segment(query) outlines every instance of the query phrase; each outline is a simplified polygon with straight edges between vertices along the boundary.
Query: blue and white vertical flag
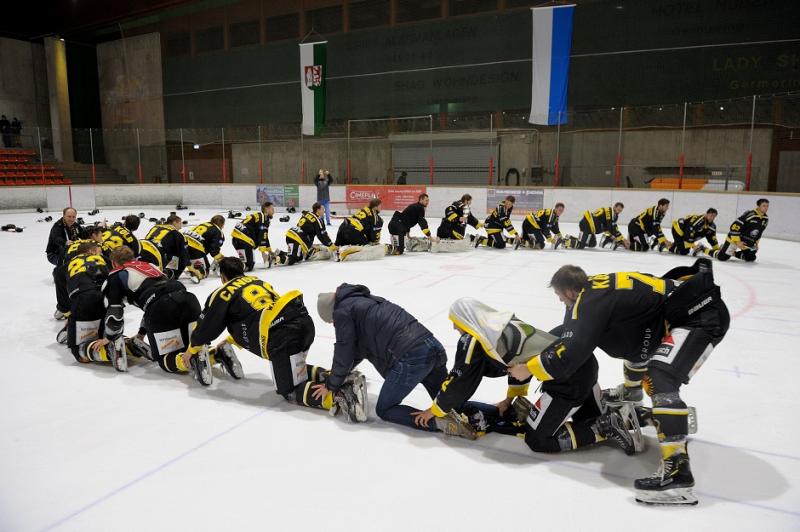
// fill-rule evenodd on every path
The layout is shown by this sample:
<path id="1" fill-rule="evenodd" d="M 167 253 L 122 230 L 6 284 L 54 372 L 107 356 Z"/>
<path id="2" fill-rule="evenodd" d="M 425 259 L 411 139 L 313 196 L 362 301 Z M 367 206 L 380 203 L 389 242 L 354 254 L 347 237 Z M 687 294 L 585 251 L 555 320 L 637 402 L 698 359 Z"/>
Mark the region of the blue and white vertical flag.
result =
<path id="1" fill-rule="evenodd" d="M 548 125 L 564 124 L 567 120 L 567 91 L 575 4 L 532 8 L 532 41 L 533 45 L 532 62 L 532 98 L 529 122 L 533 124 Z"/>

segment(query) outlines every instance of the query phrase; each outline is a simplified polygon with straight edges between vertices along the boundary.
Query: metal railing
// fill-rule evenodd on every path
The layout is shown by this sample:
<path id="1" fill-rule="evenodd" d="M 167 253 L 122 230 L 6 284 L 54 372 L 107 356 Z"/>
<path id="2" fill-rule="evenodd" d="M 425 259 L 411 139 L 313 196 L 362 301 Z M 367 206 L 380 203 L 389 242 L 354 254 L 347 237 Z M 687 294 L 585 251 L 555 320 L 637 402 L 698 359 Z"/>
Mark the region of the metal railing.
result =
<path id="1" fill-rule="evenodd" d="M 661 186 L 696 187 L 698 180 L 738 183 L 745 189 L 761 190 L 799 187 L 800 176 L 776 181 L 781 171 L 778 153 L 783 149 L 796 149 L 800 133 L 800 91 L 735 99 L 570 111 L 561 126 L 535 126 L 528 123 L 526 110 L 508 110 L 491 113 L 442 113 L 408 117 L 357 118 L 328 121 L 321 137 L 303 137 L 299 122 L 213 128 L 174 128 L 159 130 L 142 128 L 74 129 L 60 137 L 71 143 L 75 165 L 62 165 L 76 183 L 310 183 L 318 169 L 329 169 L 339 182 L 376 183 L 481 184 L 623 187 Z M 39 160 L 48 162 L 58 158 L 58 142 L 49 128 L 24 126 L 19 144 L 36 150 Z"/>

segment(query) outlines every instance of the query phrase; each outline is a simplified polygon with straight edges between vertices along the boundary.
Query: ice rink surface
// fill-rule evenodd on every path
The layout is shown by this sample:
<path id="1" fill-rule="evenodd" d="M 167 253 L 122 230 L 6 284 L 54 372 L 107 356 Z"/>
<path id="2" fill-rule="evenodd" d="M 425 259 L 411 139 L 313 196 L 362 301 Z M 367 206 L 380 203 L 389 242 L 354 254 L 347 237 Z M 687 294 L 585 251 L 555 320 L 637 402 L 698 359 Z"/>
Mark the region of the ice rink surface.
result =
<path id="1" fill-rule="evenodd" d="M 631 458 L 617 448 L 603 445 L 560 455 L 534 455 L 521 439 L 492 434 L 473 442 L 405 429 L 376 420 L 373 408 L 367 424 L 348 424 L 321 411 L 292 406 L 275 393 L 267 361 L 239 350 L 247 378 L 237 382 L 215 370 L 215 384 L 205 389 L 189 376 L 169 375 L 151 363 L 137 363 L 124 375 L 105 365 L 81 365 L 54 339 L 63 322 L 53 321 L 54 289 L 44 251 L 51 223 L 36 223 L 44 214 L 0 214 L 0 222 L 27 226 L 24 233 L 0 233 L 4 256 L 0 266 L 0 409 L 0 531 L 290 530 L 670 530 L 800 530 L 800 401 L 798 345 L 800 341 L 800 244 L 764 238 L 757 264 L 715 262 L 716 277 L 733 318 L 729 333 L 681 395 L 698 409 L 699 430 L 689 447 L 700 505 L 686 508 L 649 508 L 634 502 L 632 481 L 655 471 L 659 455 L 654 431 L 645 428 L 649 450 Z M 446 316 L 450 304 L 459 297 L 472 296 L 544 329 L 557 325 L 564 309 L 546 284 L 559 265 L 578 264 L 590 274 L 627 270 L 661 274 L 674 266 L 691 263 L 693 258 L 603 250 L 479 250 L 458 254 L 413 253 L 372 262 L 315 262 L 255 271 L 280 292 L 301 289 L 318 330 L 308 361 L 328 367 L 333 351 L 333 327 L 318 319 L 315 296 L 344 282 L 359 283 L 409 310 L 444 343 L 452 366 L 457 335 Z M 608 388 L 621 382 L 621 363 L 598 352 L 601 385 Z M 505 379 L 486 379 L 475 398 L 495 403 L 505 397 Z M 87 221 L 145 210 L 148 216 L 166 216 L 169 209 L 104 210 Z M 188 287 L 202 302 L 221 282 L 214 277 Z M 365 362 L 371 402 L 375 401 L 383 379 Z M 276 222 L 269 231 L 273 247 L 285 248 L 284 233 L 289 224 Z M 431 401 L 420 386 L 405 402 L 424 410 Z M 135 334 L 142 312 L 126 308 L 126 333 Z M 190 220 L 202 222 L 218 211 L 204 209 Z M 151 224 L 145 222 L 136 234 L 142 238 Z M 564 223 L 563 232 L 576 234 L 576 227 Z M 435 231 L 439 213 L 429 213 Z M 223 252 L 234 254 L 229 237 Z"/>

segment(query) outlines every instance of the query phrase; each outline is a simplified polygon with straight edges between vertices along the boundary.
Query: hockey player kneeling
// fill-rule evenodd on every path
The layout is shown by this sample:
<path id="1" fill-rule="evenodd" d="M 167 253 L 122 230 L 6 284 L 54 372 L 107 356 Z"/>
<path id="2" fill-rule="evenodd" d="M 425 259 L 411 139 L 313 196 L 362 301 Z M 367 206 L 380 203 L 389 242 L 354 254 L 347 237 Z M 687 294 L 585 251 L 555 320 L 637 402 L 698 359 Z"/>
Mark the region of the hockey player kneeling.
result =
<path id="1" fill-rule="evenodd" d="M 268 234 L 270 223 L 274 215 L 275 209 L 271 202 L 265 202 L 261 207 L 260 212 L 251 213 L 235 226 L 231 234 L 233 247 L 235 248 L 240 259 L 245 265 L 245 271 L 253 271 L 255 266 L 254 251 L 259 250 L 267 267 L 271 267 L 273 257 Z"/>
<path id="2" fill-rule="evenodd" d="M 617 202 L 611 207 L 600 208 L 594 211 L 585 211 L 579 223 L 579 237 L 565 236 L 562 241 L 565 247 L 575 249 L 595 248 L 597 244 L 597 235 L 602 233 L 603 237 L 600 243 L 601 249 L 611 244 L 614 250 L 621 246 L 630 249 L 630 242 L 620 233 L 617 223 L 619 215 L 624 209 L 624 203 Z"/>
<path id="3" fill-rule="evenodd" d="M 400 403 L 418 384 L 422 384 L 433 398 L 446 376 L 446 353 L 440 342 L 413 316 L 396 304 L 371 294 L 366 286 L 345 284 L 339 286 L 335 293 L 322 293 L 318 295 L 317 310 L 323 321 L 334 324 L 336 340 L 330 377 L 325 382 L 314 387 L 314 397 L 323 396 L 330 391 L 340 392 L 346 384 L 349 372 L 364 359 L 369 360 L 384 379 L 375 409 L 378 416 L 385 421 L 417 428 L 412 417 L 418 410 Z M 365 421 L 367 413 L 366 394 L 364 390 L 363 399 L 348 405 L 347 416 L 358 421 Z M 426 427 L 422 430 L 437 430 Z"/>
<path id="4" fill-rule="evenodd" d="M 58 336 L 59 342 L 67 344 L 76 360 L 81 363 L 98 362 L 111 362 L 115 369 L 122 372 L 127 371 L 127 358 L 123 342 L 110 343 L 107 339 L 103 339 L 103 320 L 106 310 L 101 287 L 108 274 L 108 267 L 101 253 L 101 245 L 93 241 L 80 243 L 74 257 L 69 261 L 67 285 L 70 302 L 70 311 L 67 324 Z"/>
<path id="5" fill-rule="evenodd" d="M 454 202 L 446 208 L 444 217 L 443 217 L 437 230 L 437 236 L 442 240 L 455 240 L 459 241 L 466 240 L 466 227 L 469 225 L 478 230 L 484 226 L 471 212 L 472 195 L 468 194 L 464 194 L 460 200 Z"/>
<path id="6" fill-rule="evenodd" d="M 305 212 L 298 221 L 296 225 L 288 230 L 286 234 L 286 241 L 289 252 L 279 251 L 275 259 L 277 264 L 292 266 L 305 260 L 328 260 L 333 258 L 333 254 L 337 249 L 328 235 L 325 224 L 322 218 L 324 211 L 322 204 L 317 202 L 313 204 L 311 212 Z M 319 240 L 324 247 L 313 245 L 315 238 Z"/>
<path id="7" fill-rule="evenodd" d="M 564 203 L 555 203 L 554 209 L 542 209 L 529 213 L 523 222 L 521 235 L 521 239 L 516 242 L 514 247 L 516 249 L 521 245 L 535 249 L 544 249 L 546 241 L 552 244 L 554 249 L 558 248 L 564 241 L 558 224 L 559 218 L 563 213 L 565 209 Z"/>
<path id="8" fill-rule="evenodd" d="M 559 452 L 610 439 L 620 444 L 626 452 L 632 453 L 635 447 L 634 439 L 625 426 L 625 421 L 618 412 L 605 413 L 600 402 L 600 390 L 597 384 L 597 364 L 594 357 L 571 382 L 552 383 L 543 387 L 543 394 L 534 407 L 526 398 L 530 374 L 517 378 L 508 368 L 529 361 L 550 347 L 557 338 L 520 320 L 510 312 L 498 311 L 472 298 L 461 298 L 451 305 L 449 317 L 460 334 L 455 364 L 431 408 L 420 417 L 422 424 L 435 415 L 437 421 L 447 419 L 457 435 L 473 438 L 482 431 L 496 430 L 514 434 L 521 433 L 532 450 L 540 452 Z M 508 376 L 507 397 L 495 406 L 468 401 L 484 377 L 495 378 Z M 515 426 L 504 429 L 494 425 L 501 420 L 516 421 Z M 639 428 L 632 421 L 630 428 L 635 431 Z M 512 400 L 515 408 L 511 412 Z"/>
<path id="9" fill-rule="evenodd" d="M 157 224 L 146 234 L 145 239 L 157 245 L 162 255 L 163 266 L 161 268 L 168 278 L 173 279 L 179 279 L 188 264 L 189 257 L 187 244 L 180 230 L 182 227 L 182 219 L 176 215 L 169 215 L 164 224 Z"/>
<path id="10" fill-rule="evenodd" d="M 425 211 L 429 203 L 429 196 L 424 193 L 419 195 L 417 202 L 409 205 L 401 212 L 395 211 L 388 226 L 392 241 L 391 255 L 402 255 L 406 249 L 410 251 L 429 251 L 431 242 L 439 239 L 432 236 L 425 217 Z M 418 224 L 425 238 L 410 237 L 410 230 Z"/>
<path id="11" fill-rule="evenodd" d="M 217 265 L 223 256 L 220 250 L 224 242 L 224 235 L 222 231 L 226 219 L 220 215 L 214 215 L 209 222 L 202 223 L 189 229 L 183 234 L 187 244 L 189 264 L 185 270 L 190 274 L 192 281 L 196 284 L 208 276 L 211 270 L 211 265 L 208 259 L 209 254 Z"/>
<path id="12" fill-rule="evenodd" d="M 389 248 L 380 244 L 383 221 L 379 214 L 382 201 L 378 198 L 373 198 L 368 205 L 359 210 L 352 216 L 344 220 L 338 229 L 335 244 L 338 248 L 336 259 L 340 261 L 359 261 L 380 259 L 390 252 Z"/>
<path id="13" fill-rule="evenodd" d="M 331 393 L 318 397 L 311 394 L 311 386 L 324 381 L 328 371 L 324 368 L 307 364 L 306 357 L 315 336 L 315 327 L 304 304 L 302 294 L 295 289 L 282 295 L 276 292 L 271 285 L 255 277 L 244 275 L 244 266 L 238 258 L 226 257 L 220 261 L 219 268 L 222 286 L 212 293 L 207 300 L 199 321 L 191 336 L 191 346 L 206 346 L 227 329 L 229 336 L 216 346 L 217 360 L 223 352 L 228 360 L 236 361 L 233 346 L 241 347 L 260 357 L 270 361 L 277 393 L 294 404 L 329 410 L 336 404 L 337 398 Z M 347 385 L 352 393 L 343 391 L 339 400 L 346 402 L 357 394 L 351 390 L 358 385 L 351 382 Z M 203 350 L 190 347 L 184 356 L 185 361 L 192 359 Z M 237 360 L 237 366 L 225 369 L 232 373 L 243 371 Z"/>
<path id="14" fill-rule="evenodd" d="M 502 201 L 498 205 L 485 220 L 484 225 L 488 237 L 477 236 L 474 242 L 474 246 L 478 247 L 482 245 L 499 249 L 505 248 L 507 243 L 517 243 L 520 239 L 510 219 L 515 201 L 515 196 L 509 195 Z M 508 233 L 509 237 L 504 236 L 504 231 Z"/>
<path id="15" fill-rule="evenodd" d="M 185 373 L 190 371 L 190 366 L 186 365 L 181 355 L 189 346 L 189 332 L 200 315 L 200 305 L 193 293 L 187 292 L 183 284 L 173 279 L 169 279 L 159 270 L 150 264 L 134 260 L 132 251 L 125 246 L 112 250 L 111 259 L 113 267 L 104 286 L 104 294 L 108 303 L 105 319 L 105 337 L 113 342 L 120 338 L 124 329 L 124 300 L 144 311 L 142 326 L 131 348 L 141 351 L 144 344 L 141 339 L 147 334 L 152 359 L 165 371 L 171 373 Z M 203 385 L 212 384 L 211 362 L 207 348 L 203 356 L 192 359 L 191 370 L 195 378 Z M 216 359 L 227 368 L 235 364 L 239 361 L 224 363 L 226 353 L 220 353 Z M 241 374 L 230 373 L 235 379 L 241 378 Z"/>
<path id="16" fill-rule="evenodd" d="M 619 272 L 588 277 L 578 266 L 564 266 L 555 273 L 550 284 L 567 309 L 560 340 L 526 365 L 512 368 L 512 374 L 521 379 L 529 372 L 545 383 L 560 378 L 598 347 L 613 357 L 626 359 L 626 389 L 635 387 L 637 379 L 654 402 L 652 411 L 641 420 L 657 427 L 662 457 L 661 466 L 653 476 L 636 480 L 637 501 L 652 504 L 697 504 L 691 489 L 694 485 L 686 446 L 689 410 L 678 394 L 681 384 L 686 384 L 724 336 L 729 326 L 729 313 L 714 282 L 709 259 L 700 259 L 691 267 L 675 268 L 661 278 L 635 272 Z M 664 338 L 654 350 L 650 345 L 652 338 Z M 630 389 L 627 396 L 636 398 L 635 390 Z"/>
<path id="17" fill-rule="evenodd" d="M 98 226 L 92 226 L 84 231 L 86 237 L 72 241 L 64 247 L 63 252 L 58 258 L 59 262 L 53 272 L 53 277 L 56 293 L 56 299 L 57 303 L 56 308 L 55 318 L 61 320 L 69 317 L 71 303 L 69 295 L 68 283 L 69 275 L 68 264 L 79 254 L 78 250 L 82 244 L 91 243 L 102 243 L 102 229 Z"/>
<path id="18" fill-rule="evenodd" d="M 745 212 L 731 224 L 729 232 L 721 248 L 717 250 L 703 250 L 706 254 L 721 261 L 728 261 L 732 256 L 747 262 L 755 262 L 760 240 L 768 224 L 768 217 L 769 201 L 763 197 L 757 201 L 756 209 Z"/>

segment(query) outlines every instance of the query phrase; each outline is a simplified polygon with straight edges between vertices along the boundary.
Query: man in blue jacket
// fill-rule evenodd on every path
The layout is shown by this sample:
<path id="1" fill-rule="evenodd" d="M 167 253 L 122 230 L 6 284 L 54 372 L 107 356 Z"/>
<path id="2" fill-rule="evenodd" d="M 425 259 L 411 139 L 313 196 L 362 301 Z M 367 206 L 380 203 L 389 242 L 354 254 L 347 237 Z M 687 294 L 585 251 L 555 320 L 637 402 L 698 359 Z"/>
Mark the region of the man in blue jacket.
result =
<path id="1" fill-rule="evenodd" d="M 445 349 L 432 333 L 401 307 L 383 298 L 371 294 L 366 286 L 343 283 L 333 292 L 320 294 L 318 298 L 318 313 L 324 321 L 334 324 L 336 340 L 331 371 L 325 382 L 314 387 L 314 394 L 323 397 L 329 390 L 335 392 L 342 386 L 351 370 L 364 359 L 369 360 L 385 380 L 377 400 L 376 413 L 383 420 L 427 431 L 445 430 L 442 426 L 421 427 L 414 423 L 414 415 L 419 413 L 418 409 L 402 404 L 402 400 L 420 383 L 424 386 L 431 398 L 435 397 L 447 376 Z"/>

